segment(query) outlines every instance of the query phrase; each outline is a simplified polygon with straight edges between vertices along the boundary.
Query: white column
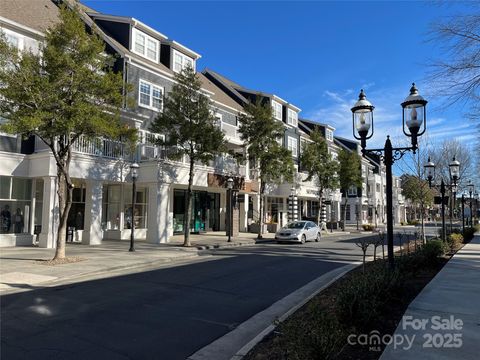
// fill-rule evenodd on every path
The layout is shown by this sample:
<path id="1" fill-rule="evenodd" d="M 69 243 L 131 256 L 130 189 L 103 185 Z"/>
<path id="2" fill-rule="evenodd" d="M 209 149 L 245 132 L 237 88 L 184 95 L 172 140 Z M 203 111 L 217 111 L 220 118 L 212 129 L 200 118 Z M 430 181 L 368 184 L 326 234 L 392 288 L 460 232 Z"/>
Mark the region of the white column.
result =
<path id="1" fill-rule="evenodd" d="M 147 225 L 147 241 L 151 243 L 164 243 L 168 242 L 170 230 L 170 209 L 169 205 L 170 201 L 169 194 L 169 184 L 156 182 L 148 185 L 148 202 Z"/>
<path id="2" fill-rule="evenodd" d="M 32 179 L 31 200 L 32 198 L 31 205 L 30 215 L 28 227 L 29 229 L 29 234 L 33 235 L 34 233 L 34 224 L 35 216 L 36 202 L 36 198 L 35 196 L 37 183 L 35 179 Z"/>
<path id="3" fill-rule="evenodd" d="M 226 221 L 227 221 L 226 215 L 227 209 L 227 191 L 220 193 L 220 210 L 219 208 L 220 214 L 219 219 L 220 223 L 219 230 L 222 231 L 226 231 L 227 229 L 227 225 Z"/>
<path id="4" fill-rule="evenodd" d="M 42 225 L 41 232 L 39 235 L 39 247 L 46 248 L 52 248 L 56 247 L 56 240 L 58 228 L 59 218 L 58 198 L 57 193 L 56 177 L 44 177 L 43 201 L 42 216 Z"/>
<path id="5" fill-rule="evenodd" d="M 102 223 L 102 208 L 103 186 L 101 181 L 87 181 L 86 186 L 86 198 L 84 220 L 84 229 L 82 239 L 82 244 L 93 245 L 97 245 L 101 244 L 103 236 Z"/>
<path id="6" fill-rule="evenodd" d="M 244 202 L 242 204 L 241 202 L 240 212 L 239 217 L 240 215 L 240 231 L 242 232 L 246 232 L 248 228 L 248 213 L 249 199 L 249 195 L 247 194 L 243 194 L 244 198 Z"/>

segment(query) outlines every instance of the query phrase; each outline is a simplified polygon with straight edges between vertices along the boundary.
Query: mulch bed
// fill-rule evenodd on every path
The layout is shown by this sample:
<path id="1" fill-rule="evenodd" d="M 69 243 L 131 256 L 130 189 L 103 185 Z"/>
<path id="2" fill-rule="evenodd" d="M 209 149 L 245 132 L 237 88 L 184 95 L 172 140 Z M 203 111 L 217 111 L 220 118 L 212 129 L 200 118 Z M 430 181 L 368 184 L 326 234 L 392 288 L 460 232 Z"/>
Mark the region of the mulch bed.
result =
<path id="1" fill-rule="evenodd" d="M 86 260 L 85 258 L 77 257 L 66 257 L 62 259 L 41 260 L 36 260 L 35 263 L 43 265 L 52 266 L 67 264 L 79 262 Z"/>
<path id="2" fill-rule="evenodd" d="M 393 334 L 408 306 L 421 291 L 433 278 L 449 260 L 450 256 L 444 256 L 436 267 L 425 269 L 406 279 L 405 286 L 405 293 L 401 300 L 402 301 L 390 302 L 383 313 L 381 318 L 377 319 L 375 329 L 379 331 L 381 335 Z M 313 318 L 313 309 L 321 309 L 326 312 L 333 312 L 335 307 L 336 295 L 340 287 L 357 273 L 362 271 L 362 267 L 360 266 L 351 271 L 321 292 L 286 320 L 284 323 L 290 322 L 294 322 L 308 329 Z M 290 359 L 285 350 L 279 350 L 282 346 L 282 323 L 273 332 L 268 335 L 250 351 L 244 359 L 247 360 L 271 360 Z M 368 346 L 352 346 L 347 343 L 345 338 L 345 344 L 340 352 L 334 359 L 346 359 L 350 360 L 365 359 L 371 360 L 380 358 L 385 346 L 370 351 Z M 366 264 L 366 273 L 372 265 L 373 267 L 373 261 Z"/>

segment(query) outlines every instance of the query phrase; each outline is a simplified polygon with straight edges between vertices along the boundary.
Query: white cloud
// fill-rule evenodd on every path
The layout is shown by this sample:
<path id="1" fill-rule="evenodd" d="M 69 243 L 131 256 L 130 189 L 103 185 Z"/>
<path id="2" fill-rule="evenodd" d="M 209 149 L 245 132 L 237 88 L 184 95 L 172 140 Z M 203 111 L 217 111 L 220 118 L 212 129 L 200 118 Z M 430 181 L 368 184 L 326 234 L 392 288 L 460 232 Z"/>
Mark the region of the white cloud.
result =
<path id="1" fill-rule="evenodd" d="M 364 84 L 364 89 L 368 88 L 367 97 L 375 106 L 374 115 L 374 136 L 367 141 L 368 147 L 382 147 L 389 134 L 394 145 L 405 144 L 406 137 L 402 130 L 402 109 L 400 105 L 405 94 L 405 88 L 386 88 L 380 89 L 375 87 L 375 82 Z M 344 90 L 325 90 L 322 98 L 322 102 L 312 109 L 304 109 L 306 119 L 330 124 L 336 128 L 335 135 L 353 139 L 352 128 L 352 119 L 351 108 L 357 100 L 357 93 L 351 89 Z M 431 120 L 428 107 L 427 110 L 427 133 L 430 141 L 434 143 L 441 141 L 446 138 L 455 138 L 462 141 L 471 142 L 475 141 L 475 136 L 471 134 L 471 124 L 452 119 L 447 119 L 443 116 L 435 116 L 434 110 Z"/>

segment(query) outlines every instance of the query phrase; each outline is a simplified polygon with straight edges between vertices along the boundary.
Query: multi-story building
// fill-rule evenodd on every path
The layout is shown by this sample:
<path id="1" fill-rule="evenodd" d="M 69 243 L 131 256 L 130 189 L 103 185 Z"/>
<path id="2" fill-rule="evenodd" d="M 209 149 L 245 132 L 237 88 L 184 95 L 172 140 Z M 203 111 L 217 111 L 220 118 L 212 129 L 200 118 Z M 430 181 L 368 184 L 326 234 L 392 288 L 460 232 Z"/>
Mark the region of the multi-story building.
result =
<path id="1" fill-rule="evenodd" d="M 199 54 L 134 18 L 102 14 L 80 4 L 80 12 L 87 28 L 94 26 L 106 45 L 106 52 L 115 56 L 114 70 L 123 74 L 125 81 L 133 86 L 133 91 L 125 96 L 134 100 L 134 106 L 127 100 L 121 110 L 122 122 L 139 130 L 140 140 L 136 154 L 130 155 L 125 144 L 109 139 L 94 139 L 80 138 L 75 145 L 70 170 L 75 187 L 68 225 L 74 231 L 68 236 L 87 244 L 98 244 L 104 239 L 128 239 L 132 222 L 135 222 L 136 237 L 154 243 L 168 241 L 173 234 L 183 232 L 188 171 L 187 159 L 171 162 L 152 141 L 157 135 L 149 131 L 151 123 L 162 110 L 164 97 L 172 88 L 175 74 L 188 65 L 195 70 Z M 30 244 L 36 239 L 41 247 L 54 247 L 58 223 L 56 175 L 56 166 L 51 152 L 37 137 L 23 139 L 19 136 L 0 133 L 0 246 Z M 260 97 L 271 104 L 276 119 L 284 123 L 285 131 L 282 144 L 291 151 L 298 170 L 294 183 L 271 186 L 267 191 L 266 204 L 268 221 L 282 225 L 288 221 L 289 197 L 299 197 L 299 217 L 315 217 L 318 211 L 317 188 L 314 182 L 306 182 L 299 160 L 303 143 L 309 141 L 309 134 L 315 126 L 319 126 L 334 158 L 342 147 L 358 150 L 358 146 L 334 137 L 334 127 L 299 118 L 299 108 L 276 95 L 248 89 L 211 70 L 196 73 L 202 84 L 202 90 L 210 99 L 220 127 L 224 133 L 230 150 L 241 152 L 245 151 L 238 129 L 238 115 L 243 112 L 243 105 Z M 225 179 L 232 176 L 239 191 L 238 200 L 239 207 L 238 222 L 240 231 L 248 231 L 250 224 L 258 219 L 258 185 L 256 181 L 256 169 L 247 161 L 245 165 L 239 165 L 231 156 L 223 155 L 206 165 L 197 164 L 195 170 L 191 226 L 192 232 L 225 230 L 226 196 Z M 0 28 L 10 43 L 23 50 L 39 51 L 46 29 L 58 21 L 60 1 L 46 0 L 4 0 L 0 9 Z M 327 220 L 337 221 L 340 215 L 341 194 L 337 189 L 326 193 L 328 215 Z M 131 205 L 132 191 L 129 166 L 134 159 L 140 163 L 135 210 Z M 352 205 L 354 193 L 352 188 L 347 207 Z M 354 222 L 351 208 L 346 221 Z M 370 161 L 363 160 L 367 169 L 371 168 Z M 365 202 L 360 194 L 362 211 Z"/>
<path id="2" fill-rule="evenodd" d="M 195 67 L 199 54 L 133 18 L 107 15 L 82 7 L 82 17 L 87 27 L 97 24 L 97 31 L 106 43 L 106 52 L 116 55 L 115 70 L 122 73 L 126 82 L 132 84 L 134 89 L 130 96 L 136 104 L 132 107 L 123 106 L 121 117 L 125 123 L 139 130 L 140 138 L 139 149 L 135 157 L 141 162 L 136 197 L 138 203 L 133 212 L 136 225 L 136 236 L 152 242 L 166 242 L 173 233 L 183 231 L 184 201 L 188 175 L 186 160 L 174 162 L 160 159 L 158 148 L 152 145 L 153 134 L 149 131 L 150 124 L 162 109 L 164 95 L 171 89 L 175 73 L 187 66 Z M 105 139 L 90 140 L 82 138 L 76 143 L 70 169 L 75 188 L 68 226 L 77 229 L 73 235 L 86 244 L 97 244 L 103 239 L 128 239 L 132 218 L 129 166 L 131 161 L 123 143 Z M 2 228 L 1 243 L 6 245 L 31 243 L 37 233 L 40 247 L 54 247 L 58 217 L 54 210 L 57 204 L 55 163 L 51 154 L 38 138 L 23 140 L 19 137 L 1 133 L 0 150 L 0 179 L 1 183 L 0 206 L 4 214 L 10 213 L 10 226 Z M 253 190 L 245 166 L 240 166 L 231 158 L 223 155 L 207 165 L 197 165 L 195 170 L 192 231 L 225 230 L 225 188 L 220 185 L 224 176 L 236 176 L 241 187 L 240 222 L 246 223 L 249 202 L 248 195 Z M 8 41 L 22 49 L 28 47 L 36 49 L 42 41 L 46 29 L 58 20 L 58 6 L 50 0 L 32 1 L 5 1 L 0 10 L 0 28 L 7 36 Z M 237 129 L 237 115 L 243 109 L 204 75 L 198 72 L 203 92 L 208 96 L 230 148 L 243 151 Z"/>

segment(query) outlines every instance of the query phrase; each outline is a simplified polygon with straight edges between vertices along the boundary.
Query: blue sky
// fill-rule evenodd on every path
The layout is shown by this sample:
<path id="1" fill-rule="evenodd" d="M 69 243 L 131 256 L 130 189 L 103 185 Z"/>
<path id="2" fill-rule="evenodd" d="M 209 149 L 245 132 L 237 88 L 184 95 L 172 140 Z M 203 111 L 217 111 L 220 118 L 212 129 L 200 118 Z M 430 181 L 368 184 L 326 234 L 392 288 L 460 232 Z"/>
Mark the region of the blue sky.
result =
<path id="1" fill-rule="evenodd" d="M 429 140 L 435 142 L 454 137 L 467 144 L 474 142 L 473 124 L 464 120 L 462 106 L 441 109 L 442 100 L 432 96 L 425 79 L 429 58 L 438 56 L 441 50 L 438 45 L 426 41 L 430 22 L 465 10 L 460 3 L 440 6 L 436 3 L 407 1 L 348 2 L 340 1 L 335 2 L 313 1 L 304 2 L 264 1 L 259 2 L 205 1 L 185 2 L 119 0 L 115 1 L 90 0 L 83 2 L 97 10 L 110 14 L 132 16 L 201 54 L 197 69 L 208 67 L 247 87 L 274 93 L 302 109 L 301 117 L 335 125 L 337 135 L 352 138 L 350 108 L 356 100 L 360 89 L 364 88 L 370 101 L 376 106 L 374 138 L 368 141 L 368 146 L 382 146 L 388 133 L 397 144 L 406 141 L 401 132 L 401 103 L 408 94 L 412 81 L 416 82 L 420 91 L 429 101 L 427 117 Z"/>

